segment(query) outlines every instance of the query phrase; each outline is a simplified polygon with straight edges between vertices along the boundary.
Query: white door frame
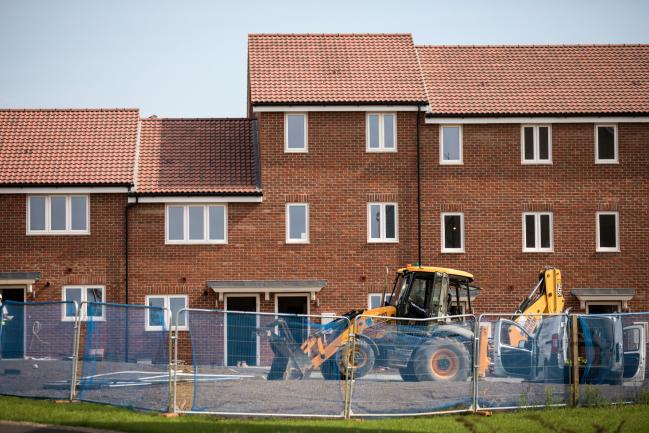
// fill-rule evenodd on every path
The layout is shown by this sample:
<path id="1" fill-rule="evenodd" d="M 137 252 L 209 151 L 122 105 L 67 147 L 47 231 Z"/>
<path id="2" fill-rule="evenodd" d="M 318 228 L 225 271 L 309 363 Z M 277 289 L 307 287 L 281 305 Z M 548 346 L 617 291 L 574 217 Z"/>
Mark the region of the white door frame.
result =
<path id="1" fill-rule="evenodd" d="M 27 285 L 4 285 L 0 284 L 0 290 L 10 289 L 21 290 L 23 291 L 23 302 L 27 302 Z M 23 359 L 25 359 L 27 354 L 26 353 L 27 346 L 26 345 L 26 339 L 27 319 L 27 315 L 23 310 Z"/>
<path id="2" fill-rule="evenodd" d="M 255 312 L 260 312 L 260 294 L 242 294 L 232 293 L 230 294 L 224 294 L 224 306 L 223 308 L 225 312 L 224 317 L 224 366 L 228 366 L 228 358 L 227 347 L 228 343 L 227 332 L 227 313 L 228 297 L 253 297 L 256 299 Z M 259 335 L 256 335 L 256 366 L 260 366 L 260 342 Z M 260 319 L 259 315 L 256 315 L 256 325 L 258 329 L 260 325 Z"/>

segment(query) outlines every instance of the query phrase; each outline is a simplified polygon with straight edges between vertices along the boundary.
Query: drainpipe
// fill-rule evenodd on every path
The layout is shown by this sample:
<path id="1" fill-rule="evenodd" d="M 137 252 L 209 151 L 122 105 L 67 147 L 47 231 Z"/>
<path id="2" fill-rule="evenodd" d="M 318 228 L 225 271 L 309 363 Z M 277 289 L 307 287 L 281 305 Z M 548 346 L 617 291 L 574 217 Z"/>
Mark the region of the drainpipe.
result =
<path id="1" fill-rule="evenodd" d="M 125 270 L 125 280 L 124 278 L 125 286 L 125 304 L 129 304 L 129 243 L 128 241 L 129 237 L 128 210 L 135 204 L 137 204 L 137 196 L 135 196 L 135 203 L 130 203 L 127 201 L 124 212 L 124 236 L 125 244 L 124 248 Z M 125 362 L 128 362 L 129 356 L 129 312 L 127 307 L 126 311 L 125 324 L 125 345 L 124 349 L 125 357 Z M 130 189 L 129 190 L 129 197 L 131 196 Z"/>
<path id="2" fill-rule="evenodd" d="M 419 120 L 420 112 L 421 107 L 418 107 L 416 117 L 416 151 L 417 165 L 416 169 L 417 181 L 417 220 L 418 242 L 418 263 L 421 267 L 422 263 L 422 246 L 421 223 L 421 188 L 420 165 L 420 124 Z"/>

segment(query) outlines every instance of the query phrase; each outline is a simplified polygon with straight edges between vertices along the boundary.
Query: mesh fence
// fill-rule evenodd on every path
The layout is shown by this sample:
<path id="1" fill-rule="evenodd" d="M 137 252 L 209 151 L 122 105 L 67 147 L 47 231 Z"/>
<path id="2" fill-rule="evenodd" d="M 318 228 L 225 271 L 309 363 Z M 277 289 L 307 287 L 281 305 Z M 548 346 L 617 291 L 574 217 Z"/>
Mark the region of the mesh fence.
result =
<path id="1" fill-rule="evenodd" d="M 78 399 L 147 410 L 164 411 L 168 409 L 170 383 L 169 364 L 170 360 L 169 329 L 170 312 L 159 307 L 97 303 L 81 303 L 79 314 L 81 319 L 80 360 L 80 374 L 78 378 Z"/>
<path id="2" fill-rule="evenodd" d="M 571 334 L 570 316 L 564 315 L 517 316 L 490 314 L 479 316 L 479 338 L 477 358 L 477 407 L 487 409 L 563 405 L 569 404 L 571 397 L 571 352 L 570 348 Z"/>
<path id="3" fill-rule="evenodd" d="M 360 316 L 355 319 L 356 335 L 352 349 L 354 357 L 353 383 L 351 397 L 351 414 L 359 416 L 415 415 L 470 410 L 473 402 L 473 358 L 475 321 L 473 316 L 458 316 L 430 319 L 400 319 L 371 316 Z"/>
<path id="4" fill-rule="evenodd" d="M 74 302 L 25 303 L 6 301 L 0 308 L 0 373 L 0 394 L 58 399 L 66 399 L 70 397 L 70 383 L 73 367 L 76 315 L 77 308 Z"/>
<path id="5" fill-rule="evenodd" d="M 213 310 L 187 310 L 188 333 L 177 331 L 177 364 L 175 400 L 178 411 L 223 414 L 241 414 L 340 417 L 344 415 L 347 390 L 345 367 L 348 354 L 346 332 L 349 328 L 349 320 L 343 317 L 336 317 L 329 323 L 321 324 L 321 316 L 270 314 Z"/>
<path id="6" fill-rule="evenodd" d="M 579 375 L 579 403 L 583 405 L 594 405 L 646 401 L 649 394 L 649 384 L 646 378 L 647 374 L 646 356 L 647 346 L 646 332 L 649 322 L 649 313 L 625 313 L 623 314 L 589 315 L 576 315 L 579 325 L 578 349 Z"/>

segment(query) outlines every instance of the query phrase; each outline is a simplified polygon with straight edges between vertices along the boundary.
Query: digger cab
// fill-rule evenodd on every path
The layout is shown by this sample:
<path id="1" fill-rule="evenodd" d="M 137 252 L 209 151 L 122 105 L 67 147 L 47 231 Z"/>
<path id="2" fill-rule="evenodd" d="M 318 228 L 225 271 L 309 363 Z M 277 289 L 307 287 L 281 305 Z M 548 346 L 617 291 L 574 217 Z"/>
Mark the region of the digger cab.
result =
<path id="1" fill-rule="evenodd" d="M 454 302 L 459 304 L 459 297 L 460 289 L 464 288 L 469 291 L 469 285 L 473 280 L 473 275 L 467 272 L 446 268 L 423 266 L 413 266 L 409 265 L 398 270 L 389 303 L 395 308 L 397 317 L 420 319 L 447 316 Z"/>

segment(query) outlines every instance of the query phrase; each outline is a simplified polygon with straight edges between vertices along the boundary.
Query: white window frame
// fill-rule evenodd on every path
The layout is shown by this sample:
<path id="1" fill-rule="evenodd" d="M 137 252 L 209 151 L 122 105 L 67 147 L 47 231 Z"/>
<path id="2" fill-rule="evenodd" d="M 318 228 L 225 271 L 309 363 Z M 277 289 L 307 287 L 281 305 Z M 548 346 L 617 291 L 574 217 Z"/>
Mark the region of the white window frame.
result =
<path id="1" fill-rule="evenodd" d="M 228 244 L 228 208 L 227 204 L 206 203 L 198 203 L 178 204 L 174 203 L 165 205 L 165 244 L 177 245 L 182 244 Z M 209 207 L 224 207 L 224 239 L 220 240 L 213 240 L 209 239 Z M 189 240 L 189 207 L 203 207 L 203 230 L 204 238 L 201 240 Z M 183 240 L 169 240 L 169 229 L 170 225 L 169 212 L 170 208 L 183 208 Z"/>
<path id="2" fill-rule="evenodd" d="M 372 309 L 372 302 L 371 302 L 373 297 L 377 297 L 380 299 L 383 295 L 383 302 L 384 302 L 390 298 L 391 294 L 392 293 L 386 292 L 385 294 L 381 293 L 368 293 L 368 296 L 367 301 L 368 299 L 367 307 L 368 309 Z"/>
<path id="3" fill-rule="evenodd" d="M 311 295 L 308 293 L 275 293 L 275 301 L 274 310 L 275 314 L 288 314 L 286 313 L 279 313 L 279 298 L 284 297 L 304 297 L 306 301 L 307 310 L 306 315 L 311 315 Z M 308 325 L 308 326 L 310 330 L 310 325 Z"/>
<path id="4" fill-rule="evenodd" d="M 188 331 L 188 313 L 184 312 L 185 318 L 185 325 L 176 327 L 171 321 L 172 314 L 170 305 L 171 301 L 171 298 L 183 298 L 185 302 L 185 309 L 189 308 L 188 303 L 188 295 L 162 295 L 153 294 L 145 296 L 146 313 L 145 316 L 145 331 L 158 331 L 169 330 Z M 150 298 L 163 298 L 164 317 L 165 325 L 161 326 L 150 326 L 150 315 L 151 309 L 149 303 Z"/>
<path id="5" fill-rule="evenodd" d="M 83 285 L 67 284 L 62 287 L 61 295 L 64 302 L 68 302 L 66 297 L 67 289 L 81 289 L 81 300 L 78 306 L 80 313 L 80 321 L 88 321 L 87 310 L 87 300 L 87 289 L 101 289 L 102 303 L 106 303 L 106 289 L 105 285 Z M 76 317 L 66 317 L 66 304 L 62 304 L 62 321 L 74 321 Z M 93 316 L 91 320 L 96 321 L 106 321 L 104 306 L 101 306 L 101 316 Z"/>
<path id="6" fill-rule="evenodd" d="M 31 194 L 26 196 L 26 235 L 90 235 L 90 195 L 84 194 L 52 194 L 48 195 L 44 194 Z M 66 219 L 66 229 L 62 230 L 51 230 L 51 197 L 65 197 Z M 32 230 L 30 226 L 30 212 L 31 214 L 30 203 L 32 197 L 41 197 L 45 199 L 45 230 Z M 86 200 L 86 230 L 72 230 L 71 225 L 72 221 L 71 210 L 72 197 L 84 197 Z"/>
<path id="7" fill-rule="evenodd" d="M 554 252 L 554 237 L 553 233 L 554 231 L 553 212 L 524 212 L 522 215 L 522 242 L 523 252 L 545 253 Z M 549 215 L 550 243 L 550 248 L 541 248 L 541 233 L 540 216 L 542 215 Z M 526 216 L 528 216 L 532 214 L 535 218 L 535 248 L 530 248 L 526 246 Z"/>
<path id="8" fill-rule="evenodd" d="M 601 211 L 596 213 L 596 252 L 620 252 L 620 227 L 619 212 L 615 211 Z M 615 215 L 616 247 L 600 247 L 600 215 Z"/>
<path id="9" fill-rule="evenodd" d="M 367 204 L 367 243 L 399 243 L 399 215 L 398 204 L 394 202 L 371 202 Z M 371 238 L 371 206 L 376 205 L 380 206 L 380 238 Z M 395 208 L 395 238 L 386 238 L 386 206 L 388 206 L 392 204 Z"/>
<path id="10" fill-rule="evenodd" d="M 443 212 L 440 217 L 441 225 L 441 253 L 465 253 L 465 235 L 464 212 Z M 461 248 L 449 248 L 445 247 L 445 216 L 460 216 L 461 240 Z"/>
<path id="11" fill-rule="evenodd" d="M 439 126 L 439 163 L 442 165 L 463 165 L 463 125 L 459 124 L 444 124 Z M 444 160 L 444 153 L 443 130 L 443 129 L 447 127 L 455 127 L 459 128 L 459 150 L 460 160 Z"/>
<path id="12" fill-rule="evenodd" d="M 586 307 L 585 305 L 586 314 L 590 314 L 590 306 L 592 306 L 599 305 L 597 306 L 606 305 L 615 306 L 617 309 L 617 313 L 621 313 L 622 311 L 622 301 L 586 301 Z"/>
<path id="13" fill-rule="evenodd" d="M 552 128 L 550 124 L 521 124 L 521 164 L 526 165 L 553 165 L 552 156 Z M 540 159 L 540 141 L 539 128 L 542 127 L 548 128 L 548 159 Z M 525 128 L 533 128 L 533 159 L 529 160 L 525 158 Z"/>
<path id="14" fill-rule="evenodd" d="M 308 113 L 304 112 L 290 112 L 292 113 L 284 112 L 284 149 L 285 153 L 308 153 Z M 304 148 L 289 148 L 288 144 L 288 117 L 296 117 L 300 116 L 304 118 Z"/>
<path id="15" fill-rule="evenodd" d="M 618 151 L 619 153 L 618 138 L 618 129 L 617 124 L 594 124 L 595 144 L 595 164 L 618 164 L 619 162 Z M 599 144 L 598 129 L 601 127 L 612 127 L 614 131 L 614 159 L 599 159 Z"/>
<path id="16" fill-rule="evenodd" d="M 382 113 L 376 112 L 368 112 L 366 115 L 366 152 L 371 153 L 384 153 L 397 152 L 397 115 L 393 112 Z M 379 148 L 370 148 L 370 124 L 369 119 L 370 115 L 376 115 L 379 119 L 378 125 L 379 129 Z M 385 116 L 393 116 L 394 120 L 393 137 L 394 148 L 385 148 L 385 135 L 384 120 Z"/>
<path id="17" fill-rule="evenodd" d="M 308 203 L 301 202 L 299 203 L 286 203 L 285 208 L 285 240 L 286 244 L 310 244 L 310 211 Z M 294 239 L 290 238 L 290 218 L 289 207 L 305 207 L 305 223 L 306 239 Z"/>

